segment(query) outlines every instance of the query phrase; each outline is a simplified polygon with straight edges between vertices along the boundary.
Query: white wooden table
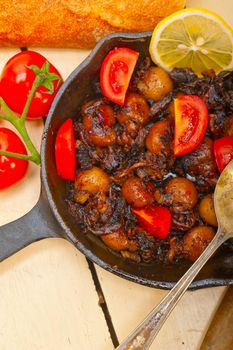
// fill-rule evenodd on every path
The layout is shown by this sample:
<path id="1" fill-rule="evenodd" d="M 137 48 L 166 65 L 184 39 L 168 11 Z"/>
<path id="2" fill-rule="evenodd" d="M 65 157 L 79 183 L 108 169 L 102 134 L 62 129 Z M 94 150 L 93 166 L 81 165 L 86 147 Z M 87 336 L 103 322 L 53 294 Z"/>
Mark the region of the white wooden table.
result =
<path id="1" fill-rule="evenodd" d="M 69 243 L 62 239 L 47 239 L 33 244 L 6 260 L 0 264 L 0 350 L 102 350 L 113 349 L 117 342 L 123 339 L 167 292 L 137 285 L 115 276 L 96 266 L 90 271 L 87 261 L 84 256 Z M 174 311 L 158 336 L 151 349 L 168 350 L 197 350 L 214 313 L 226 290 L 225 287 L 214 288 L 187 293 Z M 38 167 L 31 165 L 25 180 L 9 190 L 0 193 L 0 226 L 25 214 L 34 206 L 38 199 L 40 190 L 40 180 Z M 36 49 L 54 64 L 65 78 L 69 75 L 74 68 L 86 57 L 89 51 L 54 49 Z M 201 4 L 219 11 L 233 24 L 233 0 L 190 0 L 187 5 Z M 41 121 L 29 123 L 30 132 L 35 142 L 39 147 L 43 125 Z M 0 70 L 11 56 L 20 49 L 0 49 Z M 94 282 L 92 273 L 96 274 Z M 0 121 L 1 126 L 6 124 Z"/>

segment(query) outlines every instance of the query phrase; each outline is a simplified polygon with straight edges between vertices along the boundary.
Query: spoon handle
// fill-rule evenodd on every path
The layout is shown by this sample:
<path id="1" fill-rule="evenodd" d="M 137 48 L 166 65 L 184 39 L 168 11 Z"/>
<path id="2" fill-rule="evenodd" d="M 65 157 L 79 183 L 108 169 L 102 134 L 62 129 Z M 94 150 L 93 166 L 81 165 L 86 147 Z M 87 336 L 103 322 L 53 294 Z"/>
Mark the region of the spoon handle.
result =
<path id="1" fill-rule="evenodd" d="M 190 268 L 183 276 L 173 288 L 153 310 L 137 328 L 115 349 L 118 350 L 147 350 L 150 346 L 169 315 L 191 283 L 203 266 L 207 261 L 213 254 L 221 244 L 229 238 L 227 234 L 220 231 L 219 230 L 206 249 Z"/>

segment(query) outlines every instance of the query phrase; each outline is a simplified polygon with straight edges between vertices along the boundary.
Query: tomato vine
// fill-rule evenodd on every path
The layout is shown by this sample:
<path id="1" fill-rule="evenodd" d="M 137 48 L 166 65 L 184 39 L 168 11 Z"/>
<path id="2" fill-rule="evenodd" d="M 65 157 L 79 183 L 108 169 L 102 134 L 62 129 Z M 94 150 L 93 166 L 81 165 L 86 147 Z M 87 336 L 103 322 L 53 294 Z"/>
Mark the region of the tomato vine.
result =
<path id="1" fill-rule="evenodd" d="M 3 113 L 0 114 L 0 118 L 9 122 L 15 127 L 20 134 L 30 154 L 27 155 L 18 153 L 0 150 L 0 155 L 12 157 L 31 161 L 40 166 L 41 160 L 40 154 L 31 140 L 26 127 L 26 120 L 27 116 L 32 100 L 35 95 L 37 90 L 40 86 L 44 86 L 47 90 L 47 91 L 43 93 L 54 94 L 54 88 L 53 81 L 58 81 L 57 84 L 60 84 L 61 80 L 60 76 L 54 73 L 51 73 L 49 69 L 50 65 L 48 61 L 46 61 L 41 68 L 37 67 L 36 65 L 32 65 L 26 68 L 32 69 L 36 76 L 30 91 L 21 116 L 19 116 L 11 110 L 2 97 L 0 97 L 0 105 Z"/>

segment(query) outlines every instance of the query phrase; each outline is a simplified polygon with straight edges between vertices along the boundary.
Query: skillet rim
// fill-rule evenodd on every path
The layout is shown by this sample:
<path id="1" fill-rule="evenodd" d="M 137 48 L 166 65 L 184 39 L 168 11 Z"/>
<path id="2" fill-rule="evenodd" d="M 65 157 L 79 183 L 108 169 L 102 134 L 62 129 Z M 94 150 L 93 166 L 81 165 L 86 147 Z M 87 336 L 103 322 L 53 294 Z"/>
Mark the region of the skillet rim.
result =
<path id="1" fill-rule="evenodd" d="M 41 145 L 41 173 L 42 181 L 48 200 L 51 209 L 56 219 L 63 229 L 67 239 L 72 242 L 79 251 L 90 260 L 106 270 L 118 276 L 133 282 L 153 288 L 170 289 L 176 284 L 176 282 L 166 281 L 157 281 L 142 277 L 136 276 L 128 272 L 123 271 L 115 266 L 109 264 L 99 258 L 91 251 L 84 246 L 72 232 L 66 224 L 62 217 L 59 213 L 52 195 L 48 181 L 45 158 L 47 135 L 51 120 L 54 116 L 54 112 L 60 99 L 68 87 L 77 76 L 85 67 L 89 65 L 91 61 L 101 48 L 104 43 L 113 39 L 143 39 L 151 36 L 152 32 L 116 32 L 103 37 L 89 54 L 72 72 L 64 82 L 54 99 L 47 117 L 43 133 Z M 233 279 L 215 278 L 209 277 L 211 278 L 201 279 L 193 281 L 189 288 L 190 290 L 212 287 L 233 285 Z"/>

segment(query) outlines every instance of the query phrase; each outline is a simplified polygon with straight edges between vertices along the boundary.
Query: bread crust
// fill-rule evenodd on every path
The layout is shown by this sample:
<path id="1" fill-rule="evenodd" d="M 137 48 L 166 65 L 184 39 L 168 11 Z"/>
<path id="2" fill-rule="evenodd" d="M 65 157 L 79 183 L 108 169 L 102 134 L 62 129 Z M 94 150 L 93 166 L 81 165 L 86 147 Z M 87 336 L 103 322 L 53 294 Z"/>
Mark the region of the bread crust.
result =
<path id="1" fill-rule="evenodd" d="M 129 31 L 147 31 L 152 30 L 161 19 L 175 11 L 184 7 L 186 0 L 40 0 L 0 0 L 0 46 L 4 47 L 15 46 L 21 47 L 25 46 L 85 48 L 92 48 L 100 38 L 107 34 L 112 32 Z"/>

